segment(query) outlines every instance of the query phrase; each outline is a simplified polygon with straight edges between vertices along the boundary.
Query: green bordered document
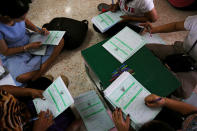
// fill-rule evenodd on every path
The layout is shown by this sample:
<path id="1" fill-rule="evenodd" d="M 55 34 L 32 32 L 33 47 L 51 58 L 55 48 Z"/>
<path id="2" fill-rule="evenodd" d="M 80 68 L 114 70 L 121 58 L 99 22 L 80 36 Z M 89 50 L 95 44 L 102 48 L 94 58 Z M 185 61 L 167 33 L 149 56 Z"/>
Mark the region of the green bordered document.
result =
<path id="1" fill-rule="evenodd" d="M 61 114 L 64 111 L 72 104 L 74 103 L 74 101 L 66 86 L 61 78 L 62 77 L 58 77 L 43 93 L 45 100 L 38 98 L 34 99 L 33 102 L 35 106 L 37 113 L 39 114 L 40 111 L 46 111 L 48 108 L 52 113 L 54 118 Z"/>
<path id="2" fill-rule="evenodd" d="M 144 46 L 146 42 L 144 38 L 128 27 L 126 27 L 123 29 L 117 34 L 110 39 L 105 43 L 102 46 L 111 54 L 120 62 L 122 63 L 126 61 L 128 59 L 142 47 Z"/>
<path id="3" fill-rule="evenodd" d="M 80 95 L 80 96 L 75 98 L 75 106 L 78 111 L 80 114 L 83 120 L 88 131 L 107 131 L 112 128 L 114 127 L 114 125 L 111 119 L 106 111 L 106 110 L 102 102 L 98 96 L 95 91 L 90 91 L 85 93 Z"/>
<path id="4" fill-rule="evenodd" d="M 124 13 L 120 11 L 114 12 L 109 11 L 104 13 L 98 15 L 98 16 L 93 17 L 92 20 L 91 20 L 94 25 L 103 33 L 109 29 L 117 23 L 120 22 L 122 18 L 119 17 L 125 14 Z"/>
<path id="5" fill-rule="evenodd" d="M 146 106 L 144 101 L 145 97 L 149 95 L 150 93 L 147 89 L 142 86 L 129 72 L 123 72 L 104 92 L 105 97 L 107 98 L 112 105 L 116 107 L 120 107 L 125 115 L 129 114 L 131 121 L 136 125 L 132 125 L 135 129 L 140 127 L 141 126 L 145 123 L 149 121 L 154 119 L 159 112 L 160 112 L 161 108 L 150 108 Z"/>
<path id="6" fill-rule="evenodd" d="M 44 35 L 42 35 L 38 33 L 33 33 L 30 37 L 29 43 L 30 41 L 30 43 L 35 42 L 40 42 L 44 45 L 58 45 L 63 36 L 64 36 L 65 32 L 66 31 L 50 31 L 49 30 L 50 34 L 46 36 Z"/>

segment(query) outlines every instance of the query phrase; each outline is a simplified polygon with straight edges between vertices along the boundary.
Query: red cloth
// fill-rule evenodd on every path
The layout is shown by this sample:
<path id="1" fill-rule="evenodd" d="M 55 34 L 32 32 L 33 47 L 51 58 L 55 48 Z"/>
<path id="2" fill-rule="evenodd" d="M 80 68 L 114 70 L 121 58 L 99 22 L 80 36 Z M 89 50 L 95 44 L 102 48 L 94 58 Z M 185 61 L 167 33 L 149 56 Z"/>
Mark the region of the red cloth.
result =
<path id="1" fill-rule="evenodd" d="M 190 5 L 196 1 L 194 0 L 168 0 L 170 4 L 171 3 L 173 6 L 178 7 L 185 7 Z"/>

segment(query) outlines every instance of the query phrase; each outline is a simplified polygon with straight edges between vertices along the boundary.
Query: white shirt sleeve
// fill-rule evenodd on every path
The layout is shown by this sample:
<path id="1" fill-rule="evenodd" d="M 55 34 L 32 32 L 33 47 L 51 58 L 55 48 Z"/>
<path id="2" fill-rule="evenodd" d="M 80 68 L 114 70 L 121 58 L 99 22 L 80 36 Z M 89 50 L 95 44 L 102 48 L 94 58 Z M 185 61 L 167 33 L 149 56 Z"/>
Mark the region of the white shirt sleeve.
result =
<path id="1" fill-rule="evenodd" d="M 196 27 L 197 22 L 197 15 L 193 15 L 195 16 L 188 16 L 185 21 L 184 24 L 184 28 L 187 30 L 192 30 L 190 29 L 194 28 L 195 25 Z"/>
<path id="2" fill-rule="evenodd" d="M 143 11 L 142 9 L 143 13 L 145 13 L 151 11 L 154 7 L 154 5 L 153 0 L 141 0 L 142 4 L 142 6 L 141 4 Z"/>

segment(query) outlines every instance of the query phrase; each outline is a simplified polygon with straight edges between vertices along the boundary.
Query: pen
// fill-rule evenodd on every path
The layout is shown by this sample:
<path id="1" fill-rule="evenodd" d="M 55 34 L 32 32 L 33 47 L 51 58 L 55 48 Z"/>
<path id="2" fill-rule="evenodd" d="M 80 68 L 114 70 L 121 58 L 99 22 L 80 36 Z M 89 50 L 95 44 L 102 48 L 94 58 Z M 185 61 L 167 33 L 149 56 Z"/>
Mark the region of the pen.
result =
<path id="1" fill-rule="evenodd" d="M 149 33 L 150 33 L 150 37 L 152 37 L 151 30 L 152 29 L 148 26 L 147 28 Z"/>
<path id="2" fill-rule="evenodd" d="M 39 117 L 35 117 L 31 119 L 28 121 L 31 122 L 39 119 Z"/>
<path id="3" fill-rule="evenodd" d="M 43 30 L 39 27 L 37 26 L 36 26 L 37 29 L 41 31 Z"/>
<path id="4" fill-rule="evenodd" d="M 114 0 L 112 0 L 112 6 L 114 4 Z"/>
<path id="5" fill-rule="evenodd" d="M 150 102 L 151 103 L 155 103 L 161 100 L 163 98 L 161 97 L 158 98 Z"/>

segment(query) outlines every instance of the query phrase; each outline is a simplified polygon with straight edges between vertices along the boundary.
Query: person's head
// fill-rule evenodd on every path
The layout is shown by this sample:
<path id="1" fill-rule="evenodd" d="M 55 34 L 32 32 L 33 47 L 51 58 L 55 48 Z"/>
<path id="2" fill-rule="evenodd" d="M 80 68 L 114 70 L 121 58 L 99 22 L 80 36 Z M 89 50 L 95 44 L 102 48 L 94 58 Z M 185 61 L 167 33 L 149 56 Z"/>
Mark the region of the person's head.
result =
<path id="1" fill-rule="evenodd" d="M 144 124 L 139 130 L 140 131 L 175 131 L 171 126 L 166 123 L 160 121 L 154 120 L 149 122 Z"/>
<path id="2" fill-rule="evenodd" d="M 17 22 L 25 20 L 26 15 L 29 9 L 29 2 L 26 0 L 1 0 L 3 1 L 0 5 L 0 21 L 4 23 L 7 23 L 13 20 L 13 21 Z"/>

